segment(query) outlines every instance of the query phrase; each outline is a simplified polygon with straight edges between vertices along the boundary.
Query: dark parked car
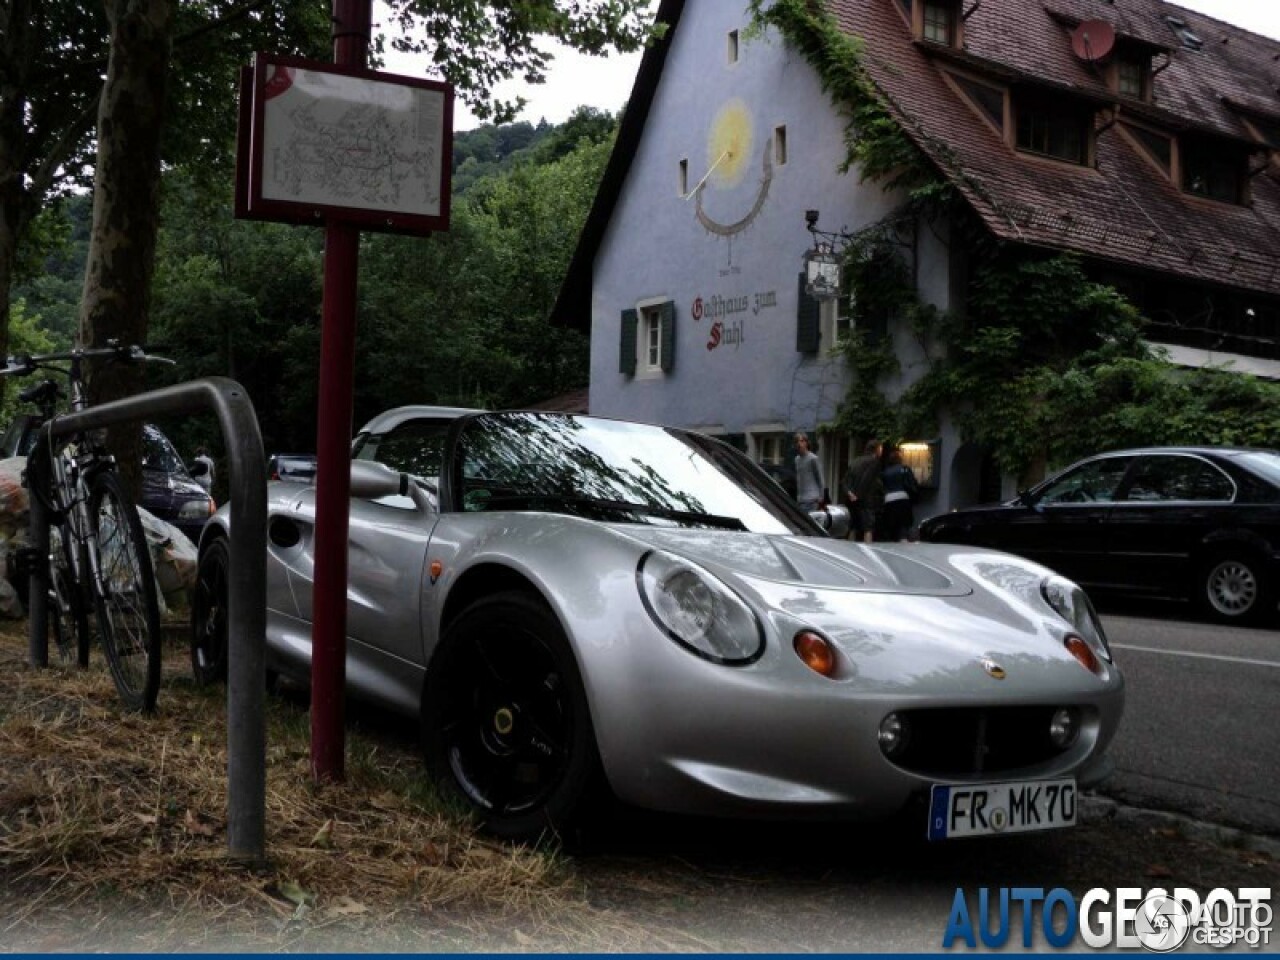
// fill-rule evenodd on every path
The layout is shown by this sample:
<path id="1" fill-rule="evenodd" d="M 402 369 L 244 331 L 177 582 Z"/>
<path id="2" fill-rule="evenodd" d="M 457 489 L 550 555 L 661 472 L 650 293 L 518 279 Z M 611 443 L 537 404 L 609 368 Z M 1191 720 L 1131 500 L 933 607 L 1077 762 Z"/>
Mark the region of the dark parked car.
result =
<path id="1" fill-rule="evenodd" d="M 198 541 L 201 529 L 217 507 L 210 495 L 190 475 L 183 461 L 165 435 L 155 425 L 145 424 L 143 430 L 143 487 L 140 505 L 156 517 L 175 526 L 194 542 Z M 27 456 L 42 420 L 36 414 L 19 414 L 10 424 L 3 441 L 3 456 Z"/>
<path id="2" fill-rule="evenodd" d="M 278 480 L 301 483 L 314 484 L 317 470 L 317 459 L 315 455 L 305 454 L 275 454 L 270 457 L 268 463 L 268 480 Z"/>
<path id="3" fill-rule="evenodd" d="M 921 540 L 989 547 L 1029 557 L 1092 589 L 1191 598 L 1217 619 L 1229 622 L 1252 622 L 1275 617 L 1280 573 L 1280 451 L 1207 447 L 1170 447 L 1113 451 L 1083 460 L 1006 503 L 960 510 L 928 519 L 920 528 Z"/>

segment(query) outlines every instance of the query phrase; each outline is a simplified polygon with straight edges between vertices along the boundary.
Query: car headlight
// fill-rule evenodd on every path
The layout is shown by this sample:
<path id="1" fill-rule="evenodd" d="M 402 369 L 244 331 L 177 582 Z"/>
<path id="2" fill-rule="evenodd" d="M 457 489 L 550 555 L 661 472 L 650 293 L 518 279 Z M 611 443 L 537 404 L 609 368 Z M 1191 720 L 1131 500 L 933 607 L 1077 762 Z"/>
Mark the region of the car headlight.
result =
<path id="1" fill-rule="evenodd" d="M 191 500 L 182 504 L 178 513 L 178 519 L 182 521 L 202 521 L 208 518 L 212 513 L 210 500 Z"/>
<path id="2" fill-rule="evenodd" d="M 713 662 L 730 665 L 743 665 L 756 661 L 764 651 L 764 629 L 749 607 L 731 590 L 714 576 L 690 562 L 661 551 L 651 551 L 641 558 L 637 568 L 637 583 L 643 604 L 654 621 L 667 635 L 692 652 Z"/>
<path id="3" fill-rule="evenodd" d="M 1068 622 L 1082 638 L 1086 640 L 1098 655 L 1111 663 L 1112 655 L 1100 621 L 1087 595 L 1081 587 L 1066 578 L 1056 576 L 1045 579 L 1041 585 L 1041 591 L 1047 603 Z"/>

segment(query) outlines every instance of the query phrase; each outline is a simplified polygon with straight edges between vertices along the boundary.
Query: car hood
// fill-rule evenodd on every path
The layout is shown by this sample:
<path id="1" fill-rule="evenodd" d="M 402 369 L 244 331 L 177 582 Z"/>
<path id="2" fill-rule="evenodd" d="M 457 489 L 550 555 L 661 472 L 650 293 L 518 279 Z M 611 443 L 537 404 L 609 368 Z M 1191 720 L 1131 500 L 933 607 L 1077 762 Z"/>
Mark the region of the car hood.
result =
<path id="1" fill-rule="evenodd" d="M 166 473 L 162 471 L 143 470 L 143 486 L 145 491 L 157 491 L 173 494 L 183 498 L 192 498 L 207 497 L 207 491 L 192 479 Z"/>
<path id="2" fill-rule="evenodd" d="M 1081 668 L 1061 643 L 1069 625 L 1047 606 L 1040 591 L 1047 569 L 1020 557 L 986 549 L 934 544 L 893 544 L 877 545 L 804 537 L 647 530 L 631 533 L 637 539 L 698 563 L 740 591 L 783 636 L 814 627 L 833 641 L 855 667 L 842 682 L 867 690 L 909 690 L 913 693 L 1018 701 L 1108 688 L 1118 692 L 1124 683 L 1110 663 L 1097 676 Z M 982 664 L 989 659 L 1008 672 L 1009 681 L 995 685 Z"/>
<path id="3" fill-rule="evenodd" d="M 969 578 L 948 567 L 946 552 L 928 548 L 867 545 L 848 541 L 811 537 L 676 530 L 627 528 L 633 538 L 692 560 L 729 580 L 758 579 L 817 588 L 947 596 L 963 595 L 973 591 Z"/>

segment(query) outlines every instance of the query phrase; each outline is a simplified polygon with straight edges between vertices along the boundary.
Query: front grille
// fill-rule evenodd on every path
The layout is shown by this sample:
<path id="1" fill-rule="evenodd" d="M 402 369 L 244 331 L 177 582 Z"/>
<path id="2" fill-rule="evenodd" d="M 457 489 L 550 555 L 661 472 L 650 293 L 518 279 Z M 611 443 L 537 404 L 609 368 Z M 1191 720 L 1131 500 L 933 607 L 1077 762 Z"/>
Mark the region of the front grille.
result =
<path id="1" fill-rule="evenodd" d="M 910 738 L 903 753 L 890 759 L 894 764 L 913 773 L 934 777 L 968 776 L 1009 771 L 1041 764 L 1061 754 L 1062 750 L 1052 743 L 1049 736 L 1050 721 L 1053 714 L 1062 704 L 1050 706 L 988 707 L 978 708 L 936 708 L 897 711 L 910 724 Z"/>

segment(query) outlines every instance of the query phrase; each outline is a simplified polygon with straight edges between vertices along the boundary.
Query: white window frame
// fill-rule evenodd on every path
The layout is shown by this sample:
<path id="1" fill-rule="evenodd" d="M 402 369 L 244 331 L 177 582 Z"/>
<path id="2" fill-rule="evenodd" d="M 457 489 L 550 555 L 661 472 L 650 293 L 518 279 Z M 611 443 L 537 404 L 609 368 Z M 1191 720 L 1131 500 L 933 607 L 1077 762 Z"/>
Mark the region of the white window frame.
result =
<path id="1" fill-rule="evenodd" d="M 670 297 L 664 296 L 641 300 L 636 303 L 637 319 L 636 369 L 635 379 L 658 379 L 666 375 L 662 367 L 662 306 L 671 301 Z"/>

